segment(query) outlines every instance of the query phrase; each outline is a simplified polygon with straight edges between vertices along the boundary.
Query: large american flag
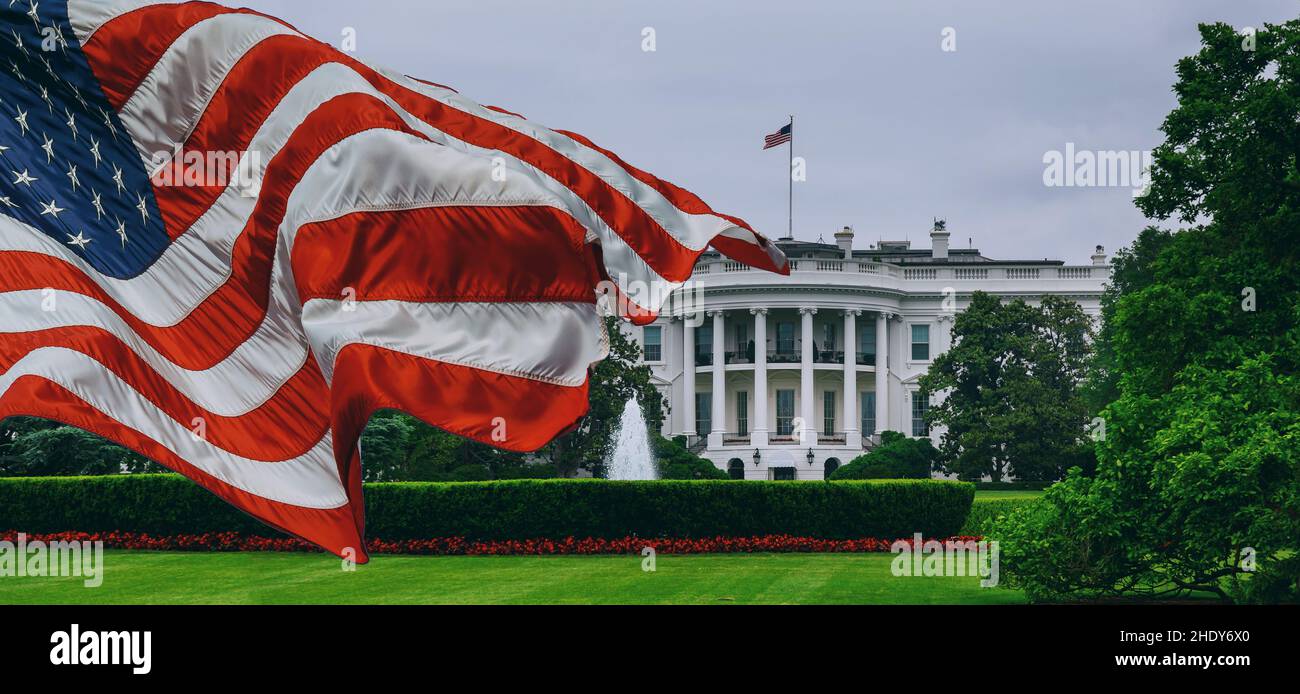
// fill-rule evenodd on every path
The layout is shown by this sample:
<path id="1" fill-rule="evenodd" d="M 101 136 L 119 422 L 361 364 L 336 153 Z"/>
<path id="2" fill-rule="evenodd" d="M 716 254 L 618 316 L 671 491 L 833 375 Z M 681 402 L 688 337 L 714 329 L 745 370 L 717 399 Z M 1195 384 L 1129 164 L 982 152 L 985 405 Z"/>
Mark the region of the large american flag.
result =
<path id="1" fill-rule="evenodd" d="M 455 434 L 512 450 L 535 450 L 576 423 L 587 409 L 587 368 L 605 354 L 596 287 L 610 285 L 651 317 L 708 245 L 749 265 L 786 273 L 785 257 L 741 220 L 714 212 L 695 195 L 631 166 L 577 134 L 546 128 L 501 109 L 481 106 L 448 88 L 373 67 L 260 13 L 203 2 L 170 3 L 139 0 L 0 0 L 0 173 L 0 416 L 29 415 L 59 420 L 107 437 L 158 461 L 268 524 L 364 562 L 359 435 L 374 410 L 397 407 Z"/>

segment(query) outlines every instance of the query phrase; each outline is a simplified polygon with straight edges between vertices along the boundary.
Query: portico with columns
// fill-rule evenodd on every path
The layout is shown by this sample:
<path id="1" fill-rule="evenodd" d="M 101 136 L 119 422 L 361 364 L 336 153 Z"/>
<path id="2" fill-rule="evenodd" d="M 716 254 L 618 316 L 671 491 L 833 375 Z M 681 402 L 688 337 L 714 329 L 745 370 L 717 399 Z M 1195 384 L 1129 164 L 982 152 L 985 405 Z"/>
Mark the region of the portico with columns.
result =
<path id="1" fill-rule="evenodd" d="M 819 480 L 878 443 L 880 432 L 888 430 L 937 439 L 942 432 L 927 430 L 922 423 L 926 404 L 917 397 L 917 381 L 935 357 L 950 348 L 953 319 L 976 289 L 1033 302 L 1049 292 L 1075 298 L 1090 315 L 1099 313 L 1101 291 L 1110 269 L 1100 248 L 1093 256 L 1093 265 L 1073 267 L 1057 261 L 993 261 L 970 249 L 946 249 L 946 232 L 940 230 L 935 249 L 912 250 L 907 242 L 883 242 L 864 251 L 852 249 L 852 233 L 836 233 L 836 244 L 777 241 L 791 260 L 791 275 L 781 276 L 749 269 L 708 252 L 700 259 L 691 286 L 675 292 L 656 323 L 637 330 L 645 348 L 646 361 L 671 405 L 662 434 L 684 438 L 689 449 L 739 478 Z"/>

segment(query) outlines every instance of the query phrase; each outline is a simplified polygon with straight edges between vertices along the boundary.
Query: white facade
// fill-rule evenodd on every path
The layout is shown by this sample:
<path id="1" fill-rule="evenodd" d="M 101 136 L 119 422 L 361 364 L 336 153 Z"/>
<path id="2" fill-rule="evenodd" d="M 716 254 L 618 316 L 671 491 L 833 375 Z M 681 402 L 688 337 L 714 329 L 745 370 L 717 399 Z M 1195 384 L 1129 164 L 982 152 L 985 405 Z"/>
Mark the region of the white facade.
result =
<path id="1" fill-rule="evenodd" d="M 1067 266 L 1059 261 L 995 261 L 972 249 L 947 249 L 948 233 L 939 225 L 931 234 L 932 248 L 915 250 L 906 242 L 885 242 L 866 250 L 852 250 L 852 230 L 837 232 L 835 244 L 777 241 L 792 263 L 789 277 L 751 269 L 710 251 L 700 258 L 691 284 L 673 295 L 658 321 L 635 330 L 657 384 L 671 404 L 662 434 L 687 437 L 689 448 L 724 469 L 748 479 L 820 479 L 868 449 L 885 429 L 927 436 L 913 421 L 923 405 L 915 396 L 918 380 L 935 356 L 950 348 L 953 316 L 964 309 L 975 290 L 1035 303 L 1048 294 L 1071 298 L 1095 318 L 1110 270 L 1100 246 L 1088 266 Z"/>

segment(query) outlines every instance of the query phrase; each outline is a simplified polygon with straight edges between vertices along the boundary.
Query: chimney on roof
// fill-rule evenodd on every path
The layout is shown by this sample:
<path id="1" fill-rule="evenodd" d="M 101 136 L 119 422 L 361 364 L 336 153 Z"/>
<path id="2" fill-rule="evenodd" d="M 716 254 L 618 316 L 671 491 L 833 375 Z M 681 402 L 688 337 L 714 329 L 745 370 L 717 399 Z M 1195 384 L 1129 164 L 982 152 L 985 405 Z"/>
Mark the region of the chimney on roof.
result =
<path id="1" fill-rule="evenodd" d="M 840 231 L 835 232 L 834 236 L 838 247 L 843 253 L 846 259 L 851 258 L 854 233 L 852 228 L 848 226 L 844 226 Z"/>
<path id="2" fill-rule="evenodd" d="M 1095 266 L 1105 266 L 1107 263 L 1107 256 L 1103 246 L 1097 245 L 1094 253 L 1091 257 L 1092 263 Z"/>
<path id="3" fill-rule="evenodd" d="M 930 233 L 932 245 L 932 257 L 935 259 L 947 259 L 949 247 L 949 233 L 946 229 L 946 220 L 936 218 L 931 232 Z"/>

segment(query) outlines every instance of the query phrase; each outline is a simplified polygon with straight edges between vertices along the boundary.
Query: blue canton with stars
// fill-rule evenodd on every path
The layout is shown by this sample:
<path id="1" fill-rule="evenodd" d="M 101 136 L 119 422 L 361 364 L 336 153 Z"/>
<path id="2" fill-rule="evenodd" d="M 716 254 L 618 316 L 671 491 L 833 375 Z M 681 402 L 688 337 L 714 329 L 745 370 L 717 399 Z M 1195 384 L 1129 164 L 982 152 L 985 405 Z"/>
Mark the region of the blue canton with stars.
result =
<path id="1" fill-rule="evenodd" d="M 99 86 L 69 22 L 66 0 L 0 0 L 9 6 L 0 8 L 0 165 L 0 214 L 13 217 L 54 239 L 104 275 L 124 279 L 139 275 L 162 254 L 168 243 L 144 161 Z"/>

